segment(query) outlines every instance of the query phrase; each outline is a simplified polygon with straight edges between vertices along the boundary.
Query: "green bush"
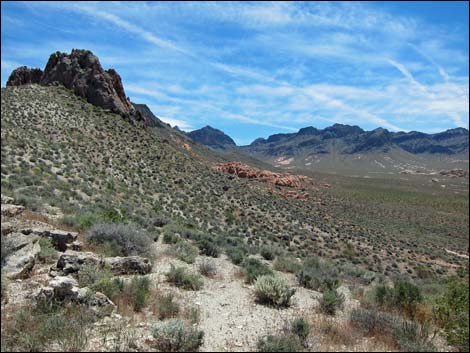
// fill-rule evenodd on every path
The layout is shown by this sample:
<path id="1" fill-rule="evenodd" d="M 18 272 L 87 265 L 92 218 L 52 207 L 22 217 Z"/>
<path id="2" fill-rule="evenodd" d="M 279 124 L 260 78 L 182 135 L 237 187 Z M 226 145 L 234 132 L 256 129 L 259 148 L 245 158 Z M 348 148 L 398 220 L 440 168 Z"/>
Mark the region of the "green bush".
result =
<path id="1" fill-rule="evenodd" d="M 234 265 L 240 265 L 244 260 L 246 256 L 246 252 L 244 251 L 239 247 L 231 247 L 226 250 L 227 257 L 228 256 Z"/>
<path id="2" fill-rule="evenodd" d="M 218 257 L 219 255 L 219 248 L 215 245 L 213 241 L 207 238 L 203 238 L 197 242 L 197 246 L 198 246 L 200 250 L 200 254 L 207 256 L 214 257 Z"/>
<path id="3" fill-rule="evenodd" d="M 260 249 L 260 253 L 262 257 L 266 260 L 273 260 L 275 257 L 275 253 L 273 248 L 268 246 L 264 246 Z"/>
<path id="4" fill-rule="evenodd" d="M 351 311 L 349 319 L 353 326 L 362 330 L 369 335 L 382 334 L 391 334 L 397 325 L 401 320 L 396 316 L 391 314 L 378 311 L 376 308 L 373 307 L 369 309 L 360 308 L 356 308 Z"/>
<path id="5" fill-rule="evenodd" d="M 375 292 L 375 301 L 382 307 L 390 309 L 399 310 L 405 313 L 410 317 L 414 317 L 417 304 L 423 301 L 423 297 L 420 288 L 408 282 L 402 281 L 397 281 L 393 288 L 381 285 L 376 287 Z"/>
<path id="6" fill-rule="evenodd" d="M 175 244 L 179 242 L 180 242 L 180 238 L 177 234 L 168 232 L 167 232 L 163 234 L 162 242 L 165 244 Z"/>
<path id="7" fill-rule="evenodd" d="M 404 320 L 402 323 L 396 326 L 393 332 L 393 337 L 396 342 L 402 351 L 409 352 L 432 352 L 436 351 L 436 347 L 430 342 L 430 337 L 431 331 L 429 325 L 421 325 L 415 322 L 411 321 Z"/>
<path id="8" fill-rule="evenodd" d="M 134 311 L 139 312 L 145 306 L 150 293 L 150 279 L 146 276 L 142 277 L 134 277 L 131 282 L 130 287 L 128 290 L 132 299 Z"/>
<path id="9" fill-rule="evenodd" d="M 291 332 L 297 336 L 298 336 L 301 341 L 304 342 L 307 338 L 310 332 L 310 326 L 306 320 L 304 318 L 300 317 L 301 318 L 296 318 L 291 324 Z"/>
<path id="10" fill-rule="evenodd" d="M 469 297 L 468 274 L 467 274 L 466 278 L 451 278 L 446 285 L 444 293 L 437 299 L 435 313 L 438 324 L 443 328 L 447 339 L 450 344 L 456 347 L 463 352 L 469 352 Z"/>
<path id="11" fill-rule="evenodd" d="M 265 275 L 273 275 L 273 271 L 267 266 L 257 259 L 253 258 L 247 258 L 243 261 L 242 266 L 244 270 L 245 279 L 247 283 L 252 283 L 259 277 Z"/>
<path id="12" fill-rule="evenodd" d="M 202 344 L 203 340 L 204 332 L 187 325 L 182 320 L 172 319 L 171 320 L 158 323 L 153 327 L 152 334 L 155 340 L 155 348 L 160 351 L 175 352 L 181 351 L 186 352 L 194 351 Z"/>
<path id="13" fill-rule="evenodd" d="M 158 318 L 161 320 L 169 318 L 175 317 L 178 315 L 180 311 L 180 307 L 178 303 L 174 302 L 174 296 L 171 294 L 167 294 L 159 298 L 159 299 L 156 304 L 156 308 L 158 312 Z"/>
<path id="14" fill-rule="evenodd" d="M 335 315 L 337 309 L 341 309 L 345 299 L 343 294 L 338 293 L 335 289 L 327 289 L 323 294 L 321 299 L 320 300 L 320 307 L 323 312 L 329 315 Z"/>
<path id="15" fill-rule="evenodd" d="M 255 285 L 255 295 L 258 301 L 263 304 L 267 304 L 272 305 L 278 307 L 285 307 L 289 306 L 290 299 L 295 293 L 295 289 L 289 288 L 289 287 L 284 279 L 270 275 L 265 275 L 257 278 Z"/>
<path id="16" fill-rule="evenodd" d="M 197 274 L 188 273 L 185 268 L 181 267 L 176 268 L 174 265 L 171 265 L 170 271 L 166 275 L 168 281 L 176 286 L 184 289 L 193 290 L 198 290 L 202 288 L 203 284 L 203 280 L 201 276 Z"/>
<path id="17" fill-rule="evenodd" d="M 291 334 L 292 335 L 277 335 L 279 336 L 270 335 L 258 340 L 257 346 L 258 352 L 298 352 L 303 351 L 303 346 L 301 341 L 299 337 Z"/>
<path id="18" fill-rule="evenodd" d="M 96 266 L 90 265 L 86 265 L 88 266 L 83 266 L 77 275 L 78 282 L 80 287 L 87 287 L 96 292 L 97 291 L 102 293 L 112 300 L 124 291 L 124 284 L 122 280 L 118 278 L 113 278 L 112 272 L 107 269 Z"/>
<path id="19" fill-rule="evenodd" d="M 106 245 L 112 244 L 114 245 L 119 253 L 115 255 L 126 256 L 138 255 L 152 258 L 152 240 L 148 234 L 129 225 L 108 223 L 101 223 L 93 226 L 88 232 L 86 236 L 87 243 L 95 244 Z"/>
<path id="20" fill-rule="evenodd" d="M 300 270 L 302 266 L 301 265 L 294 257 L 288 256 L 281 256 L 283 257 L 278 257 L 275 261 L 273 265 L 273 268 L 278 271 L 292 273 L 296 273 Z"/>
<path id="21" fill-rule="evenodd" d="M 41 237 L 38 242 L 41 250 L 39 254 L 38 255 L 39 260 L 44 263 L 56 260 L 58 256 L 58 252 L 57 251 L 54 247 L 51 240 L 47 238 L 43 238 Z"/>
<path id="22" fill-rule="evenodd" d="M 338 275 L 338 270 L 331 264 L 313 257 L 304 262 L 300 271 L 298 271 L 296 275 L 299 282 L 303 287 L 310 289 L 322 291 L 329 290 L 333 290 L 339 287 L 340 283 Z"/>

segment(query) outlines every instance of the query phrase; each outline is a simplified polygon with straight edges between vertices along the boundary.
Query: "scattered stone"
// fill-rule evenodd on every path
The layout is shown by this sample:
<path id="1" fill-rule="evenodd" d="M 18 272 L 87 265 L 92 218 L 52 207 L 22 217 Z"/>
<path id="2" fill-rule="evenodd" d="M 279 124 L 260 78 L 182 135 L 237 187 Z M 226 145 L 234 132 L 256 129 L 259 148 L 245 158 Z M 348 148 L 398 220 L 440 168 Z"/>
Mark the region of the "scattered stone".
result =
<path id="1" fill-rule="evenodd" d="M 1 204 L 12 204 L 14 203 L 14 199 L 12 197 L 4 196 L 6 195 L 1 195 Z"/>
<path id="2" fill-rule="evenodd" d="M 57 269 L 62 271 L 64 274 L 68 274 L 78 272 L 82 266 L 89 265 L 99 265 L 101 262 L 100 258 L 97 257 L 97 255 L 91 252 L 81 252 L 70 250 L 68 250 L 59 257 L 57 264 Z"/>
<path id="3" fill-rule="evenodd" d="M 20 205 L 5 204 L 1 204 L 1 216 L 10 217 L 14 217 L 20 214 L 24 211 L 25 207 Z"/>
<path id="4" fill-rule="evenodd" d="M 128 257 L 109 257 L 104 259 L 104 264 L 109 267 L 111 271 L 115 274 L 146 274 L 150 273 L 152 269 L 152 265 L 149 259 L 138 256 L 130 256 Z"/>

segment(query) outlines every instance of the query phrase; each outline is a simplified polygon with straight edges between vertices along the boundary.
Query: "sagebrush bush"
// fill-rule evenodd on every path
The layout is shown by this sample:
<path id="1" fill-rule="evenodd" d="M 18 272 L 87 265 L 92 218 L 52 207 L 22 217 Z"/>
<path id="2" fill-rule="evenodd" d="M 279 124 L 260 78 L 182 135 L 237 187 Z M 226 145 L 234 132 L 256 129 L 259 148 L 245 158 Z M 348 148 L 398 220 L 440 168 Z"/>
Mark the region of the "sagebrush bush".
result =
<path id="1" fill-rule="evenodd" d="M 198 290 L 202 288 L 203 284 L 203 280 L 200 275 L 187 272 L 184 267 L 178 267 L 178 268 L 173 265 L 171 265 L 170 271 L 166 273 L 167 281 L 175 285 L 184 289 L 193 290 Z"/>
<path id="2" fill-rule="evenodd" d="M 301 264 L 294 257 L 288 256 L 282 256 L 277 258 L 276 257 L 275 263 L 274 261 L 273 267 L 275 270 L 283 272 L 294 273 L 298 272 L 301 268 Z"/>
<path id="3" fill-rule="evenodd" d="M 432 352 L 436 351 L 436 347 L 432 344 L 430 340 L 431 334 L 430 325 L 421 325 L 413 321 L 403 320 L 401 324 L 397 324 L 393 332 L 393 337 L 399 346 L 402 351 L 409 352 Z"/>
<path id="4" fill-rule="evenodd" d="M 320 291 L 331 290 L 338 288 L 340 284 L 340 281 L 338 275 L 338 271 L 332 264 L 316 258 L 311 258 L 304 262 L 301 269 L 295 274 L 301 286 L 306 288 Z"/>
<path id="5" fill-rule="evenodd" d="M 231 247 L 226 250 L 227 257 L 228 256 L 229 257 L 233 264 L 238 265 L 242 264 L 246 256 L 246 252 L 243 249 L 239 247 Z"/>
<path id="6" fill-rule="evenodd" d="M 160 351 L 175 352 L 181 351 L 186 352 L 194 351 L 203 343 L 204 332 L 197 329 L 191 326 L 186 325 L 183 320 L 174 319 L 158 323 L 153 327 L 152 334 L 155 340 L 155 348 Z"/>
<path id="7" fill-rule="evenodd" d="M 150 281 L 149 277 L 145 276 L 144 277 L 136 276 L 132 280 L 128 289 L 129 294 L 132 299 L 134 311 L 139 312 L 145 306 L 150 293 Z"/>
<path id="8" fill-rule="evenodd" d="M 158 318 L 161 320 L 169 318 L 176 317 L 179 313 L 180 312 L 180 308 L 179 304 L 174 301 L 174 297 L 173 294 L 169 293 L 159 298 L 156 304 L 156 309 L 158 312 Z"/>
<path id="9" fill-rule="evenodd" d="M 257 278 L 255 285 L 255 294 L 257 301 L 263 304 L 267 304 L 279 307 L 285 307 L 289 306 L 291 297 L 295 294 L 295 289 L 289 287 L 286 281 L 282 278 L 270 275 L 265 275 Z"/>
<path id="10" fill-rule="evenodd" d="M 179 259 L 189 264 L 190 264 L 194 263 L 198 254 L 198 249 L 187 241 L 178 241 L 177 243 L 173 245 L 172 250 L 172 251 L 176 256 Z"/>
<path id="11" fill-rule="evenodd" d="M 55 249 L 51 240 L 47 238 L 43 238 L 41 237 L 38 242 L 41 250 L 40 251 L 38 255 L 39 260 L 43 262 L 48 262 L 56 260 L 58 256 L 58 251 Z"/>
<path id="12" fill-rule="evenodd" d="M 273 271 L 266 265 L 257 259 L 253 258 L 247 258 L 243 261 L 242 265 L 245 277 L 245 281 L 248 283 L 252 283 L 259 277 L 265 275 L 273 275 Z"/>
<path id="13" fill-rule="evenodd" d="M 337 309 L 341 309 L 343 305 L 345 299 L 344 295 L 339 293 L 334 289 L 329 289 L 325 291 L 324 292 L 320 300 L 320 307 L 323 312 L 329 315 L 335 315 Z"/>
<path id="14" fill-rule="evenodd" d="M 199 272 L 203 275 L 207 277 L 212 277 L 216 276 L 217 272 L 217 268 L 214 262 L 207 259 L 204 259 L 199 263 L 198 268 Z"/>
<path id="15" fill-rule="evenodd" d="M 109 245 L 110 243 L 115 245 L 118 252 L 119 253 L 115 255 L 126 256 L 138 255 L 152 258 L 152 240 L 149 235 L 145 232 L 130 225 L 109 223 L 100 223 L 95 225 L 87 232 L 86 241 L 92 244 Z"/>
<path id="16" fill-rule="evenodd" d="M 411 283 L 403 281 L 397 281 L 392 288 L 382 285 L 380 285 L 375 288 L 375 299 L 378 305 L 390 309 L 399 310 L 411 317 L 415 317 L 417 305 L 423 301 L 423 297 L 420 288 Z"/>
<path id="17" fill-rule="evenodd" d="M 349 319 L 352 325 L 353 326 L 363 331 L 368 335 L 383 334 L 391 334 L 397 325 L 400 320 L 397 316 L 387 313 L 381 312 L 373 307 L 369 309 L 360 308 L 356 308 L 351 311 Z"/>
<path id="18" fill-rule="evenodd" d="M 303 350 L 303 346 L 301 341 L 299 337 L 291 334 L 292 335 L 270 335 L 266 337 L 259 339 L 257 344 L 257 348 L 259 352 L 299 352 Z"/>

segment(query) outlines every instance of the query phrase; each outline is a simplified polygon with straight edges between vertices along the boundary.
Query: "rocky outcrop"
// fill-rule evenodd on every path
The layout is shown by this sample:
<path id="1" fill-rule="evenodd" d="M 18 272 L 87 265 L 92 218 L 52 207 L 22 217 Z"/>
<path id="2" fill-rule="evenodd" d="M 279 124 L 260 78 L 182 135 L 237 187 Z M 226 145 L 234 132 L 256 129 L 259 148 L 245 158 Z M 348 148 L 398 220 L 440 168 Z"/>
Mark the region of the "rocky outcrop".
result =
<path id="1" fill-rule="evenodd" d="M 127 257 L 110 257 L 104 259 L 104 263 L 113 273 L 117 275 L 126 274 L 147 274 L 151 272 L 152 266 L 149 259 L 138 256 L 131 256 Z"/>
<path id="2" fill-rule="evenodd" d="M 33 268 L 36 262 L 41 249 L 38 243 L 39 237 L 25 235 L 21 233 L 12 233 L 2 238 L 2 272 L 10 279 L 24 278 Z"/>
<path id="3" fill-rule="evenodd" d="M 186 133 L 188 137 L 197 142 L 212 148 L 214 149 L 223 150 L 231 149 L 236 147 L 235 142 L 227 135 L 223 132 L 217 129 L 215 129 L 207 125 L 206 127 Z"/>
<path id="4" fill-rule="evenodd" d="M 91 252 L 83 252 L 68 250 L 59 257 L 56 267 L 61 273 L 66 275 L 69 274 L 79 272 L 83 266 L 96 266 L 105 267 L 110 270 L 113 274 L 119 275 L 128 274 L 146 274 L 151 272 L 152 266 L 149 260 L 140 256 L 118 257 L 101 258 Z"/>
<path id="5" fill-rule="evenodd" d="M 93 293 L 88 287 L 79 288 L 77 282 L 74 278 L 67 276 L 57 276 L 49 282 L 47 286 L 41 288 L 32 296 L 36 303 L 42 303 L 54 300 L 57 302 L 61 302 L 74 301 L 86 305 L 97 314 L 102 315 L 109 315 L 116 307 L 115 305 L 107 296 L 100 292 Z"/>
<path id="6" fill-rule="evenodd" d="M 70 54 L 58 52 L 51 55 L 45 69 L 40 83 L 43 85 L 48 85 L 56 83 L 60 83 L 69 89 L 73 90 L 75 94 L 87 99 L 90 103 L 124 116 L 129 117 L 135 115 L 135 109 L 125 95 L 120 76 L 112 69 L 105 71 L 102 67 L 97 57 L 90 50 L 83 50 L 73 49 Z"/>
<path id="7" fill-rule="evenodd" d="M 451 170 L 444 170 L 440 172 L 440 176 L 441 175 L 453 178 L 461 177 L 464 178 L 468 178 L 469 176 L 469 172 L 468 170 L 460 169 L 453 169 Z"/>
<path id="8" fill-rule="evenodd" d="M 275 173 L 270 171 L 257 169 L 241 163 L 239 162 L 230 162 L 228 163 L 219 163 L 214 165 L 214 169 L 226 173 L 233 174 L 241 178 L 247 178 L 256 180 L 279 186 L 292 187 L 300 187 L 304 184 L 312 184 L 312 180 L 306 176 L 286 174 L 287 173 Z"/>
<path id="9" fill-rule="evenodd" d="M 22 234 L 30 235 L 30 234 L 50 239 L 55 248 L 60 251 L 64 251 L 67 249 L 68 245 L 72 243 L 77 239 L 78 233 L 74 232 L 70 232 L 56 229 L 49 230 L 51 229 L 31 228 L 21 230 Z"/>
<path id="10" fill-rule="evenodd" d="M 39 69 L 30 69 L 26 67 L 21 67 L 13 71 L 8 81 L 7 86 L 19 86 L 27 84 L 36 83 L 43 85 L 61 84 L 72 91 L 77 95 L 84 98 L 90 103 L 110 111 L 116 113 L 133 121 L 139 120 L 140 121 L 145 120 L 141 113 L 137 111 L 126 96 L 120 75 L 113 69 L 104 70 L 101 65 L 99 59 L 90 50 L 73 49 L 70 54 L 66 53 L 57 52 L 51 55 L 43 72 Z"/>
<path id="11" fill-rule="evenodd" d="M 57 269 L 66 274 L 75 273 L 79 271 L 84 266 L 95 266 L 101 264 L 101 259 L 95 254 L 91 252 L 81 252 L 69 250 L 60 255 L 57 264 Z"/>
<path id="12" fill-rule="evenodd" d="M 1 204 L 1 216 L 8 217 L 14 217 L 20 214 L 24 211 L 25 207 L 20 205 L 6 204 Z"/>
<path id="13" fill-rule="evenodd" d="M 6 86 L 18 86 L 32 84 L 39 84 L 42 78 L 43 73 L 41 69 L 35 68 L 28 68 L 25 66 L 21 66 L 13 71 L 8 79 Z"/>

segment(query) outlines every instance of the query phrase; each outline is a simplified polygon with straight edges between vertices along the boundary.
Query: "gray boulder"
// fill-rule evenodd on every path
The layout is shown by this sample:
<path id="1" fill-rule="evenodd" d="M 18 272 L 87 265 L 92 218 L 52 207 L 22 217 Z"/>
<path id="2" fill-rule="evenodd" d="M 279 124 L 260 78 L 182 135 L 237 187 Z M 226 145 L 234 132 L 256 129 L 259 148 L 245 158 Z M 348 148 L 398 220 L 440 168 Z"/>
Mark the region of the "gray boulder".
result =
<path id="1" fill-rule="evenodd" d="M 57 264 L 57 269 L 61 271 L 65 274 L 75 273 L 79 271 L 84 266 L 88 265 L 93 266 L 100 265 L 101 261 L 99 257 L 95 254 L 91 252 L 81 252 L 70 250 L 68 250 L 59 257 Z"/>
<path id="2" fill-rule="evenodd" d="M 25 210 L 24 206 L 19 205 L 5 204 L 1 204 L 1 216 L 8 217 L 14 217 L 20 214 Z"/>
<path id="3" fill-rule="evenodd" d="M 31 271 L 35 264 L 41 250 L 38 241 L 39 237 L 30 237 L 20 233 L 13 233 L 2 238 L 2 270 L 7 277 L 7 278 L 12 279 L 24 278 Z"/>
<path id="4" fill-rule="evenodd" d="M 109 257 L 104 259 L 104 264 L 115 274 L 146 274 L 150 273 L 152 269 L 152 265 L 149 260 L 149 259 L 138 256 L 131 256 L 127 257 Z"/>
<path id="5" fill-rule="evenodd" d="M 67 249 L 67 245 L 74 242 L 78 236 L 78 233 L 55 229 L 51 230 L 38 228 L 34 228 L 30 229 L 23 229 L 21 232 L 28 235 L 32 234 L 41 237 L 49 238 L 56 249 L 60 251 L 64 251 Z"/>

